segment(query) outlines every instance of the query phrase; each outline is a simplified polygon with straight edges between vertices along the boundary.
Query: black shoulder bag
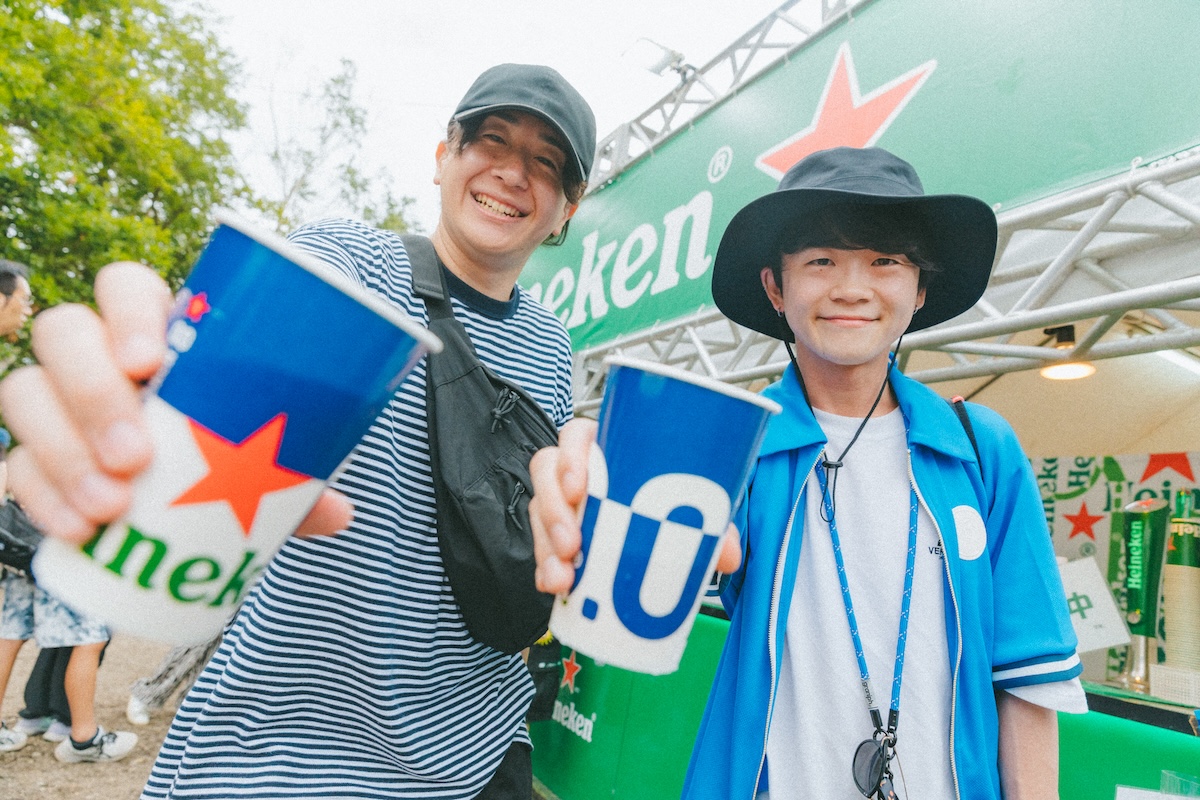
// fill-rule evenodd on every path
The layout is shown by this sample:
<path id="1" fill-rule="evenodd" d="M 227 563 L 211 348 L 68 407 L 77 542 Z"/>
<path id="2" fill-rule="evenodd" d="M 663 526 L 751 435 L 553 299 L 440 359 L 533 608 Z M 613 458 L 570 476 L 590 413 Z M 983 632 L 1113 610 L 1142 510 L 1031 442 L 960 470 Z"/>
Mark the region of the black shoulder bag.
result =
<path id="1" fill-rule="evenodd" d="M 11 499 L 0 506 L 0 564 L 13 568 L 27 575 L 31 574 L 31 561 L 43 536 L 16 502 Z"/>
<path id="2" fill-rule="evenodd" d="M 429 312 L 429 327 L 445 344 L 442 352 L 426 357 L 428 431 L 436 500 L 439 545 L 447 575 L 469 632 L 476 640 L 505 653 L 517 653 L 545 634 L 554 597 L 537 591 L 534 577 L 535 563 L 528 505 L 532 490 L 529 463 L 534 451 L 557 443 L 558 429 L 540 406 L 521 388 L 505 380 L 479 361 L 466 330 L 453 315 L 448 289 L 431 242 L 423 236 L 403 236 L 413 269 L 414 293 L 424 301 Z"/>
<path id="3" fill-rule="evenodd" d="M 958 417 L 971 444 L 979 465 L 982 479 L 982 473 L 983 463 L 977 440 L 970 417 L 966 409 L 964 398 L 960 396 L 955 396 L 949 401 L 957 417 Z"/>

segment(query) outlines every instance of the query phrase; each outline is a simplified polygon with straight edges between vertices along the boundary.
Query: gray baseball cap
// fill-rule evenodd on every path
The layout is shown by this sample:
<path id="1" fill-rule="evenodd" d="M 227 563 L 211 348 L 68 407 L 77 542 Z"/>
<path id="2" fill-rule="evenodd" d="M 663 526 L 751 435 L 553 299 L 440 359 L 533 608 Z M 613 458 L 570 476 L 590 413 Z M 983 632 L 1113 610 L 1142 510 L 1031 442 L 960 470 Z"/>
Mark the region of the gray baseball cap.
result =
<path id="1" fill-rule="evenodd" d="M 470 87 L 453 114 L 452 120 L 460 121 L 485 113 L 507 108 L 531 112 L 543 118 L 560 132 L 568 143 L 580 176 L 587 181 L 592 166 L 596 148 L 596 127 L 594 114 L 586 101 L 558 72 L 544 65 L 501 64 L 484 71 Z"/>

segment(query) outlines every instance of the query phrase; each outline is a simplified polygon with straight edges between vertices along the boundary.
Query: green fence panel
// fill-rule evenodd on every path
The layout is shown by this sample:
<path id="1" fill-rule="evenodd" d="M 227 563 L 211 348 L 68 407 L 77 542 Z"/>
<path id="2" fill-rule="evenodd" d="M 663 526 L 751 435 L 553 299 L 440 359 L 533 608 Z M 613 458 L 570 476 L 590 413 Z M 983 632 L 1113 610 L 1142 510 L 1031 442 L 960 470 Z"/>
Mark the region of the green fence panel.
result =
<path id="1" fill-rule="evenodd" d="M 1060 756 L 1060 800 L 1113 800 L 1118 785 L 1158 790 L 1163 769 L 1200 775 L 1200 738 L 1096 712 L 1081 715 L 1059 714 Z"/>
<path id="2" fill-rule="evenodd" d="M 692 748 L 712 684 L 729 625 L 727 621 L 701 615 L 697 618 L 678 671 L 665 676 L 638 675 L 634 678 L 627 717 L 627 726 L 613 796 L 630 800 L 659 800 L 679 797 Z"/>
<path id="3" fill-rule="evenodd" d="M 592 800 L 618 798 L 625 800 L 658 800 L 680 796 L 685 771 L 728 628 L 728 622 L 705 615 L 698 616 L 678 671 L 664 676 L 643 675 L 599 664 L 573 651 L 564 649 L 564 678 L 556 701 L 554 719 L 530 724 L 534 774 L 553 793 L 564 800 Z"/>
<path id="4" fill-rule="evenodd" d="M 533 747 L 534 774 L 559 797 L 574 800 L 596 800 L 613 797 L 623 738 L 627 731 L 626 720 L 634 674 L 626 671 L 601 665 L 580 654 L 564 649 L 564 676 L 551 720 L 529 724 Z"/>
<path id="5" fill-rule="evenodd" d="M 567 665 L 552 720 L 531 724 L 534 774 L 561 800 L 663 800 L 679 797 L 690 753 L 728 629 L 728 622 L 701 614 L 697 620 L 678 671 L 670 675 L 654 677 L 605 666 L 572 651 L 564 650 Z M 1157 789 L 1162 769 L 1200 775 L 1200 738 L 1101 713 L 1091 712 L 1083 715 L 1059 714 L 1061 800 L 1113 800 L 1118 785 Z"/>

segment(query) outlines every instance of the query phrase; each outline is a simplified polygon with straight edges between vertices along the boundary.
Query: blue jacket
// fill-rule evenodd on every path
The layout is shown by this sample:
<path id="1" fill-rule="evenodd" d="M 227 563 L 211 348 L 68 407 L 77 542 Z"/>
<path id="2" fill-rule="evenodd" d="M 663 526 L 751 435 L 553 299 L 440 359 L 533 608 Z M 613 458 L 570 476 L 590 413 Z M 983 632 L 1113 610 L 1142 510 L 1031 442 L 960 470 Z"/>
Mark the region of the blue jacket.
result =
<path id="1" fill-rule="evenodd" d="M 1070 679 L 1082 671 L 1038 490 L 1029 462 L 1009 425 L 996 412 L 972 404 L 968 408 L 983 464 L 979 465 L 969 439 L 950 405 L 928 388 L 893 369 L 890 381 L 909 429 L 910 474 L 920 502 L 940 533 L 945 555 L 945 623 L 952 679 L 951 766 L 958 796 L 975 799 L 1001 798 L 997 766 L 998 728 L 994 689 Z M 752 800 L 765 771 L 766 740 L 783 656 L 782 635 L 786 631 L 803 532 L 805 485 L 826 440 L 802 394 L 791 366 L 780 381 L 763 392 L 784 408 L 769 425 L 749 489 L 735 520 L 741 532 L 744 557 L 741 568 L 726 581 L 722 597 L 732 622 L 688 770 L 683 793 L 684 800 Z"/>

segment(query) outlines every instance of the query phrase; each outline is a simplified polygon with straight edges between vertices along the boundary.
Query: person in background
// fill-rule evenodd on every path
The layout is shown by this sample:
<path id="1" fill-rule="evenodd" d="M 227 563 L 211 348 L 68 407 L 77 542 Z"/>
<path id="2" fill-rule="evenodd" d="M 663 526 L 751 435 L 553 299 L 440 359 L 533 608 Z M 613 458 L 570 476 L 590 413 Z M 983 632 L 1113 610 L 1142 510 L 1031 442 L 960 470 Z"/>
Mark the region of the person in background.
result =
<path id="1" fill-rule="evenodd" d="M 78 614 L 38 587 L 33 579 L 25 575 L 10 572 L 3 578 L 4 598 L 0 613 L 0 699 L 5 692 L 17 656 L 24 642 L 33 637 L 44 651 L 53 648 L 72 648 L 64 673 L 64 686 L 71 722 L 54 751 L 55 757 L 65 763 L 113 761 L 125 758 L 137 743 L 136 733 L 107 731 L 97 724 L 95 717 L 96 678 L 101 655 L 109 639 L 109 632 L 103 624 Z M 0 752 L 19 750 L 27 744 L 28 734 L 19 727 L 10 729 L 0 721 Z M 48 724 L 42 732 L 50 732 Z"/>
<path id="2" fill-rule="evenodd" d="M 136 725 L 148 725 L 151 713 L 161 710 L 169 698 L 181 689 L 185 692 L 190 688 L 220 643 L 221 634 L 210 640 L 196 644 L 175 646 L 165 655 L 153 674 L 139 679 L 131 686 L 125 714 L 128 721 Z"/>
<path id="3" fill-rule="evenodd" d="M 770 422 L 745 499 L 734 518 L 745 560 L 721 584 L 731 625 L 684 784 L 684 800 L 897 797 L 925 800 L 1057 798 L 1057 711 L 1086 712 L 1076 645 L 1035 479 L 1013 431 L 998 414 L 974 403 L 965 407 L 971 431 L 947 402 L 895 366 L 900 337 L 961 315 L 978 301 L 987 286 L 997 241 L 996 217 L 984 201 L 960 195 L 926 195 L 913 166 L 882 149 L 837 148 L 812 154 L 787 171 L 777 190 L 738 211 L 724 233 L 714 262 L 713 297 L 731 320 L 787 343 L 791 363 L 764 393 L 783 408 Z M 562 431 L 560 448 L 541 451 L 534 460 L 535 493 L 531 503 L 542 591 L 568 591 L 581 538 L 574 509 L 584 496 L 587 449 L 595 424 L 580 420 Z"/>
<path id="4" fill-rule="evenodd" d="M 14 729 L 27 735 L 40 735 L 47 741 L 57 743 L 67 738 L 70 732 L 71 715 L 65 687 L 66 672 L 73 649 L 72 647 L 54 647 L 41 649 L 26 682 L 23 695 L 26 707 L 19 712 Z"/>
<path id="5" fill-rule="evenodd" d="M 293 537 L 271 561 L 177 713 L 144 791 L 144 797 L 324 797 L 518 800 L 532 797 L 530 745 L 524 719 L 535 690 L 521 656 L 498 652 L 471 638 L 445 575 L 438 545 L 425 401 L 425 364 L 419 362 L 332 483 L 344 495 L 326 494 L 300 530 L 338 536 Z M 595 151 L 595 120 L 587 103 L 560 74 L 544 66 L 505 64 L 483 71 L 458 104 L 435 154 L 434 181 L 440 187 L 441 213 L 431 239 L 449 285 L 453 309 L 483 363 L 524 388 L 561 427 L 572 414 L 571 342 L 560 320 L 515 283 L 536 248 L 560 239 L 583 194 Z M 152 270 L 128 263 L 106 266 L 95 283 L 99 315 L 79 306 L 56 306 L 35 322 L 38 365 L 15 372 L 0 387 L 5 417 L 23 443 L 13 454 L 14 491 L 48 534 L 79 542 L 126 510 L 132 478 L 151 462 L 152 448 L 138 399 L 139 383 L 154 374 L 163 360 L 169 292 Z M 290 241 L 423 323 L 428 318 L 424 304 L 413 292 L 412 267 L 400 236 L 353 221 L 330 219 L 293 231 Z"/>
<path id="6" fill-rule="evenodd" d="M 21 711 L 14 729 L 28 736 L 40 734 L 48 741 L 56 743 L 64 740 L 70 733 L 70 715 L 64 685 L 66 668 L 70 657 L 71 647 L 42 649 L 25 685 L 24 696 L 26 708 Z M 21 263 L 0 259 L 0 337 L 11 337 L 22 328 L 32 310 L 33 299 L 27 267 Z M 7 430 L 2 430 L 1 444 L 6 451 L 12 439 Z M 11 357 L 0 366 L 0 372 L 4 372 L 11 363 Z"/>
<path id="7" fill-rule="evenodd" d="M 29 273 L 25 264 L 0 258 L 0 337 L 12 336 L 23 327 L 32 311 L 32 292 L 28 281 Z M 0 753 L 24 747 L 28 733 L 43 733 L 53 721 L 47 721 L 46 726 L 35 731 L 22 717 L 13 730 L 8 729 L 0 718 Z M 11 436 L 7 429 L 0 429 L 0 503 L 7 500 L 7 452 L 11 444 Z M 8 675 L 1 661 L 8 659 L 4 647 L 0 647 L 0 673 L 4 678 L 2 685 L 7 686 Z M 12 362 L 12 357 L 0 362 L 0 373 L 5 372 Z M 0 567 L 0 586 L 4 583 L 7 573 Z M 0 701 L 3 697 L 3 690 L 0 690 Z"/>
<path id="8" fill-rule="evenodd" d="M 7 337 L 19 332 L 33 311 L 33 297 L 29 279 L 29 268 L 24 264 L 6 259 L 0 259 L 0 337 Z M 0 366 L 1 373 L 10 365 L 6 363 Z"/>
<path id="9" fill-rule="evenodd" d="M 64 674 L 64 688 L 71 718 L 70 728 L 55 749 L 55 758 L 68 763 L 118 760 L 128 755 L 138 741 L 135 733 L 105 731 L 95 720 L 95 688 L 100 659 L 110 634 L 103 624 L 76 613 L 39 588 L 31 577 L 10 571 L 3 579 L 4 599 L 0 614 L 0 699 L 4 694 L 18 653 L 25 641 L 35 637 L 41 649 L 73 647 Z M 16 333 L 24 324 L 32 311 L 32 296 L 26 265 L 0 260 L 0 336 Z M 0 752 L 18 750 L 26 745 L 29 735 L 19 728 L 10 729 L 0 721 Z M 8 463 L 6 458 L 0 473 L 0 502 L 7 502 Z M 5 430 L 3 440 L 11 441 Z"/>

